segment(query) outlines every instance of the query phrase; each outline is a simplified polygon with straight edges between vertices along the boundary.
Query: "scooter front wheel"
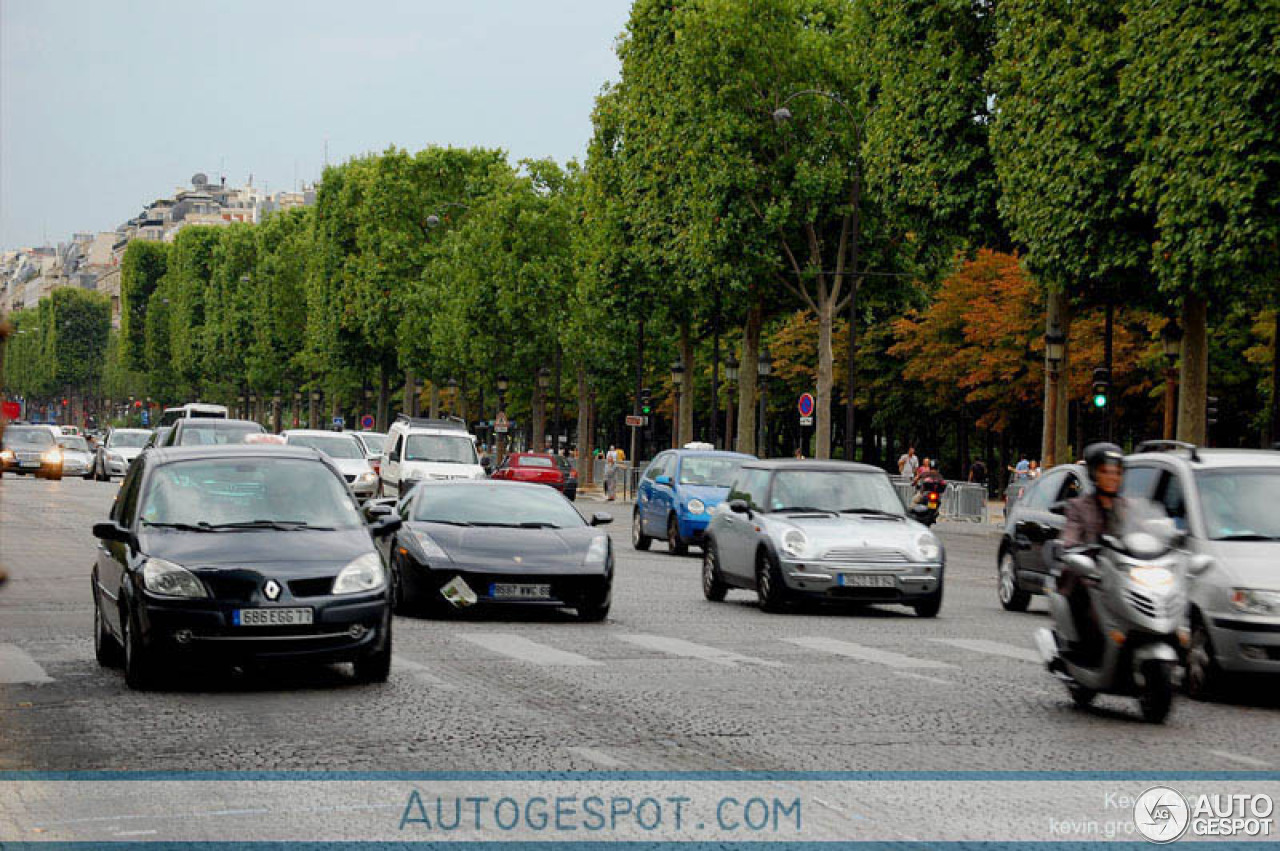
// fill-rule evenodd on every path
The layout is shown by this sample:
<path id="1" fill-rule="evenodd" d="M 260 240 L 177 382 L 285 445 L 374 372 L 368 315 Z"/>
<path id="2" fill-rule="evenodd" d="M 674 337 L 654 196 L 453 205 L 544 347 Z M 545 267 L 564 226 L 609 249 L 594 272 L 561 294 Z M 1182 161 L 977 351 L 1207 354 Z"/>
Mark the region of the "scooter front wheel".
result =
<path id="1" fill-rule="evenodd" d="M 1075 705 L 1081 708 L 1087 708 L 1091 706 L 1098 692 L 1091 689 L 1075 683 L 1068 685 L 1069 693 Z"/>
<path id="2" fill-rule="evenodd" d="M 1148 664 L 1143 672 L 1145 683 L 1139 696 L 1140 709 L 1144 720 L 1150 723 L 1163 723 L 1171 710 L 1173 697 L 1173 665 L 1161 662 Z"/>

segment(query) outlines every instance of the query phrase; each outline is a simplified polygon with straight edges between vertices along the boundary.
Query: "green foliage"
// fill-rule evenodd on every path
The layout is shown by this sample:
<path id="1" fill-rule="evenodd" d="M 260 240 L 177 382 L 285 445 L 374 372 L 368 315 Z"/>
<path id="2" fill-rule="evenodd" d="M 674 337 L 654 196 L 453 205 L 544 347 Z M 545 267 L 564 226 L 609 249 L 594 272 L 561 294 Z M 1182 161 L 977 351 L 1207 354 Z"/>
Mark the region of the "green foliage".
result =
<path id="1" fill-rule="evenodd" d="M 166 272 L 169 246 L 165 243 L 134 239 L 126 248 L 121 265 L 120 280 L 120 334 L 122 341 L 120 352 L 126 368 L 136 370 L 145 368 L 146 318 L 150 299 Z"/>
<path id="2" fill-rule="evenodd" d="M 74 287 L 64 287 L 56 290 L 40 304 L 42 328 L 45 332 L 54 367 L 52 379 L 56 386 L 70 388 L 96 386 L 101 378 L 110 329 L 110 300 L 104 295 Z"/>

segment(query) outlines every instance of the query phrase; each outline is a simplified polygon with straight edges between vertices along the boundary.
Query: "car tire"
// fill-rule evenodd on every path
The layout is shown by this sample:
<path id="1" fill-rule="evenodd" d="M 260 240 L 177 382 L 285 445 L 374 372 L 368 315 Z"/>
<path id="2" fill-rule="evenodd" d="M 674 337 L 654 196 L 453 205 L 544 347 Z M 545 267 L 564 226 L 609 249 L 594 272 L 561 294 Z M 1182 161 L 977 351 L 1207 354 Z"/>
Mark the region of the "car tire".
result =
<path id="1" fill-rule="evenodd" d="M 611 586 L 606 586 L 602 592 L 585 597 L 576 608 L 576 619 L 581 622 L 600 622 L 605 620 L 610 612 L 611 604 Z"/>
<path id="2" fill-rule="evenodd" d="M 942 606 L 943 598 L 943 590 L 941 586 L 936 591 L 919 601 L 911 604 L 917 616 L 923 618 L 936 618 L 939 613 Z"/>
<path id="3" fill-rule="evenodd" d="M 633 546 L 636 550 L 643 551 L 649 550 L 652 540 L 652 538 L 642 532 L 642 524 L 640 519 L 639 510 L 633 512 L 632 533 L 632 542 Z"/>
<path id="4" fill-rule="evenodd" d="M 132 616 L 127 611 L 122 614 L 121 622 L 124 634 L 124 656 L 123 663 L 126 683 L 130 689 L 142 691 L 153 688 L 157 679 L 155 662 L 152 651 L 143 645 L 140 632 Z"/>
<path id="5" fill-rule="evenodd" d="M 759 606 L 763 611 L 771 613 L 782 613 L 788 610 L 789 596 L 781 574 L 781 569 L 776 556 L 763 551 L 757 560 L 756 579 L 756 588 Z"/>
<path id="6" fill-rule="evenodd" d="M 1216 660 L 1211 637 L 1202 617 L 1197 613 L 1193 616 L 1191 634 L 1191 644 L 1187 654 L 1185 689 L 1189 698 L 1199 701 L 1210 701 L 1220 691 L 1223 683 L 1223 673 Z"/>
<path id="7" fill-rule="evenodd" d="M 1139 696 L 1140 711 L 1145 721 L 1156 724 L 1164 723 L 1171 711 L 1173 698 L 1173 664 L 1166 662 L 1152 662 L 1145 665 L 1144 676 L 1146 681 Z"/>
<path id="8" fill-rule="evenodd" d="M 100 605 L 95 590 L 94 617 L 94 647 L 96 660 L 101 667 L 117 667 L 121 664 L 123 648 L 114 636 L 110 633 L 102 616 Z"/>
<path id="9" fill-rule="evenodd" d="M 388 680 L 392 661 L 392 621 L 388 619 L 386 628 L 387 632 L 382 647 L 359 658 L 353 664 L 354 674 L 357 681 L 365 684 L 384 683 Z"/>
<path id="10" fill-rule="evenodd" d="M 1017 586 L 1016 567 L 1012 553 L 1005 549 L 1001 554 L 998 561 L 998 597 L 1002 606 L 1006 611 L 1017 612 L 1026 612 L 1030 601 L 1031 594 Z"/>
<path id="11" fill-rule="evenodd" d="M 728 587 L 723 581 L 720 573 L 718 561 L 718 552 L 712 539 L 706 538 L 703 549 L 702 585 L 704 596 L 708 601 L 721 602 L 726 598 Z"/>
<path id="12" fill-rule="evenodd" d="M 688 554 L 688 544 L 680 536 L 676 515 L 673 513 L 669 515 L 667 525 L 667 542 L 668 550 L 672 555 L 681 556 Z"/>
<path id="13" fill-rule="evenodd" d="M 1071 684 L 1067 686 L 1069 694 L 1072 699 L 1074 704 L 1081 709 L 1085 709 L 1091 706 L 1098 693 L 1094 690 L 1078 684 Z"/>
<path id="14" fill-rule="evenodd" d="M 392 610 L 394 614 L 399 615 L 409 614 L 410 607 L 405 595 L 403 573 L 399 560 L 393 555 L 390 566 L 391 582 Z M 393 540 L 393 549 L 395 544 Z"/>

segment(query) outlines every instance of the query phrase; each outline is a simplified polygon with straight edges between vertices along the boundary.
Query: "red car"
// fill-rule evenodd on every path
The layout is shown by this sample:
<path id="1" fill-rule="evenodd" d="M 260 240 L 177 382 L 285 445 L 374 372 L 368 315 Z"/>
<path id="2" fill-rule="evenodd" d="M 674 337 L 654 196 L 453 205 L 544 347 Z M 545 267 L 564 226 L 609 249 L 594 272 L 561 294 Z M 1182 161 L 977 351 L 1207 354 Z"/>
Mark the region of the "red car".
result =
<path id="1" fill-rule="evenodd" d="M 559 490 L 570 500 L 575 500 L 578 483 L 577 474 L 569 459 L 547 453 L 510 453 L 492 475 L 493 479 L 545 484 Z"/>

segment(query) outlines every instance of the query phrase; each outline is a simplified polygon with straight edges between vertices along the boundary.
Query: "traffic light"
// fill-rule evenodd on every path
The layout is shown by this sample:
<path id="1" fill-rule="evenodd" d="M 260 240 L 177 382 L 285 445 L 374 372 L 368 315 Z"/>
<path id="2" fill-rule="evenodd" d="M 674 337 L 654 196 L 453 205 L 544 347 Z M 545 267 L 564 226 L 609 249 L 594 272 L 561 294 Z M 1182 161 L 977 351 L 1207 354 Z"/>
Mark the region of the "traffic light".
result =
<path id="1" fill-rule="evenodd" d="M 1109 405 L 1110 385 L 1110 373 L 1108 369 L 1104 367 L 1099 367 L 1094 370 L 1093 384 L 1093 395 L 1092 397 L 1094 406 L 1099 409 L 1104 409 Z"/>
<path id="2" fill-rule="evenodd" d="M 640 413 L 646 417 L 652 413 L 651 392 L 650 388 L 645 387 L 641 389 L 639 395 Z"/>
<path id="3" fill-rule="evenodd" d="M 1219 399 L 1216 397 L 1208 396 L 1206 399 L 1206 424 L 1211 426 L 1218 423 L 1218 417 L 1219 413 L 1218 406 Z"/>

